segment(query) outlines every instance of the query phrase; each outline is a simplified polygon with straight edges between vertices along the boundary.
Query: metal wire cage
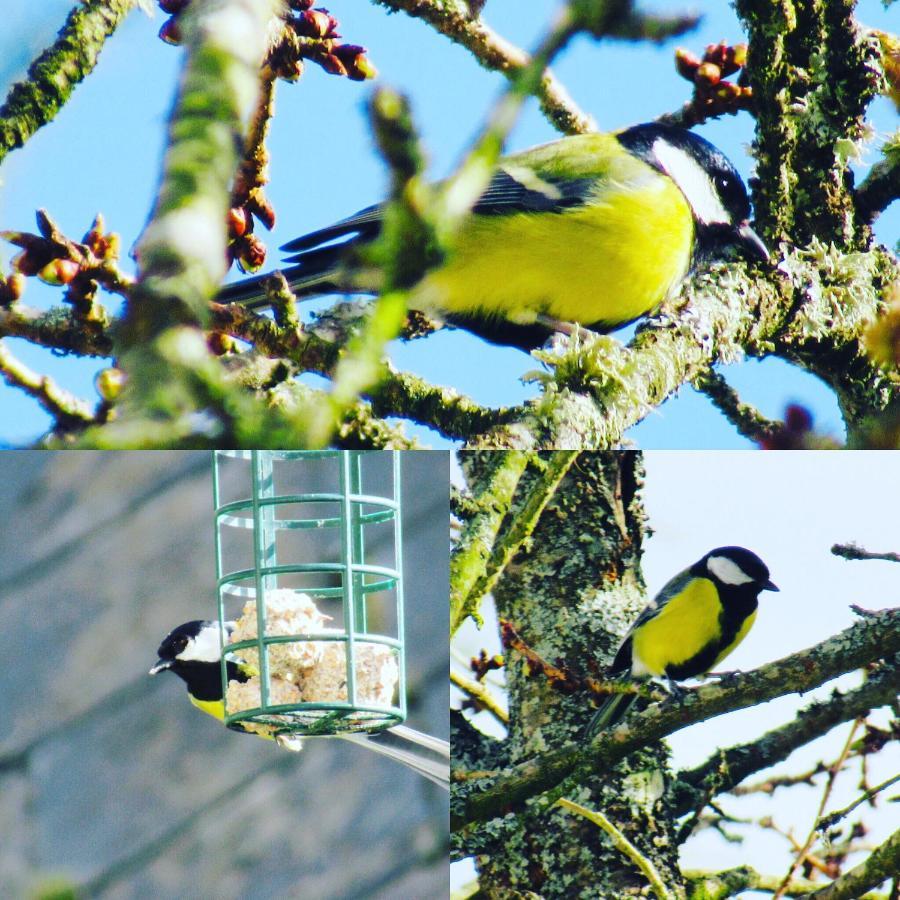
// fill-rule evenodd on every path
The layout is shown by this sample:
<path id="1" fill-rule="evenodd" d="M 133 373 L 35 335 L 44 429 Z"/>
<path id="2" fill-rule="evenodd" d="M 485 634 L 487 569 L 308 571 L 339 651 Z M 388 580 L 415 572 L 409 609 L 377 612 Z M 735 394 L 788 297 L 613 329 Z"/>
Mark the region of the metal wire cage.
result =
<path id="1" fill-rule="evenodd" d="M 251 451 L 217 450 L 212 453 L 218 615 L 222 648 L 221 673 L 226 725 L 275 734 L 320 735 L 382 730 L 404 722 L 407 715 L 403 626 L 400 455 L 394 451 Z M 308 621 L 319 627 L 312 631 L 286 634 L 274 624 L 283 597 L 295 604 L 302 602 L 317 613 Z M 235 666 L 250 676 L 252 702 L 235 700 Z M 285 654 L 315 665 L 285 674 L 281 668 Z M 391 672 L 377 697 L 369 681 L 373 670 Z M 313 691 L 312 685 L 326 669 L 329 673 L 328 684 Z M 242 602 L 244 607 L 236 625 L 231 620 Z"/>

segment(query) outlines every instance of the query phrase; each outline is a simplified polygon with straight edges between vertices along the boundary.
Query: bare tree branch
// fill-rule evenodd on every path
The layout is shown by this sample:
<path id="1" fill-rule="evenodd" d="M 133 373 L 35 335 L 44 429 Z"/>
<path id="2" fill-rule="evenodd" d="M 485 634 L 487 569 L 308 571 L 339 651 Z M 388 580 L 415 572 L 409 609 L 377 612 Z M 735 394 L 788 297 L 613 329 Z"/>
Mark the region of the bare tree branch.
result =
<path id="1" fill-rule="evenodd" d="M 26 79 L 14 84 L 0 110 L 0 162 L 13 149 L 20 147 L 41 127 L 53 119 L 68 99 L 76 85 L 93 70 L 106 40 L 136 4 L 137 0 L 86 0 L 75 5 L 69 15 L 54 44 L 39 55 L 29 67 Z"/>
<path id="2" fill-rule="evenodd" d="M 685 693 L 684 700 L 654 704 L 610 732 L 600 732 L 588 746 L 573 746 L 550 752 L 518 764 L 480 790 L 460 791 L 451 806 L 451 827 L 456 830 L 518 808 L 527 798 L 552 788 L 582 765 L 591 766 L 595 771 L 611 765 L 637 749 L 648 745 L 677 730 L 720 714 L 744 708 L 790 693 L 808 691 L 842 674 L 882 658 L 889 659 L 900 651 L 900 609 L 880 611 L 816 646 L 719 684 L 703 686 Z"/>

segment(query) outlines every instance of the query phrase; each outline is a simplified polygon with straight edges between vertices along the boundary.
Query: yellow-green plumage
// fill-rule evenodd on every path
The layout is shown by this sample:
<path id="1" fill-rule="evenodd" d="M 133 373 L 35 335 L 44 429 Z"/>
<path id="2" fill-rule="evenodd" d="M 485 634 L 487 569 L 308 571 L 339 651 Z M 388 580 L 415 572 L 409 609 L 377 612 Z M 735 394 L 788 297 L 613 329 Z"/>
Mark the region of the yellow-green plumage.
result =
<path id="1" fill-rule="evenodd" d="M 659 677 L 665 676 L 667 667 L 681 665 L 699 655 L 708 645 L 718 643 L 722 633 L 720 618 L 722 609 L 719 590 L 711 580 L 704 578 L 695 578 L 679 593 L 664 604 L 659 612 L 636 630 L 633 636 L 633 654 L 646 667 L 648 674 Z M 744 620 L 732 641 L 721 648 L 714 658 L 712 665 L 718 664 L 740 644 L 754 623 L 756 615 L 755 609 Z"/>
<path id="2" fill-rule="evenodd" d="M 541 178 L 594 179 L 587 203 L 554 213 L 530 212 L 473 216 L 459 237 L 446 264 L 427 278 L 415 296 L 425 304 L 445 313 L 504 318 L 520 323 L 530 323 L 539 314 L 561 321 L 618 325 L 636 318 L 659 305 L 682 280 L 690 265 L 694 228 L 690 206 L 674 182 L 635 156 L 625 152 L 612 135 L 598 134 L 570 138 L 505 158 L 500 168 L 533 190 L 544 190 L 551 199 L 556 188 Z"/>

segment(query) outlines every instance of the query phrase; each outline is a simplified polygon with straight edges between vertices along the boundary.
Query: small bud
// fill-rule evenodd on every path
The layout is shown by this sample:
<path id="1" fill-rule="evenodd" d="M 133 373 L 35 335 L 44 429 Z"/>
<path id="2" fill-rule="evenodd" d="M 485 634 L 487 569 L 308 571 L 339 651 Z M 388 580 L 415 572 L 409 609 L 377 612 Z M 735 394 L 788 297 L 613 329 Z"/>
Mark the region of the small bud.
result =
<path id="1" fill-rule="evenodd" d="M 332 53 L 326 53 L 314 59 L 324 70 L 330 74 L 345 76 L 348 74 L 346 68 L 338 57 Z"/>
<path id="2" fill-rule="evenodd" d="M 248 211 L 245 207 L 234 207 L 228 210 L 227 223 L 229 235 L 234 238 L 238 238 L 246 234 L 251 224 Z"/>
<path id="3" fill-rule="evenodd" d="M 315 0 L 288 0 L 288 6 L 292 9 L 299 11 L 309 10 L 312 7 Z"/>
<path id="4" fill-rule="evenodd" d="M 26 283 L 25 276 L 17 272 L 13 272 L 6 278 L 6 291 L 13 302 L 20 299 L 24 292 Z"/>
<path id="5" fill-rule="evenodd" d="M 170 15 L 176 15 L 185 9 L 191 0 L 159 0 L 158 5 L 162 11 Z"/>
<path id="6" fill-rule="evenodd" d="M 334 46 L 332 52 L 343 64 L 350 79 L 359 81 L 377 78 L 378 71 L 366 56 L 366 49 L 361 46 L 349 44 Z"/>
<path id="7" fill-rule="evenodd" d="M 797 404 L 791 404 L 786 407 L 784 423 L 786 430 L 793 433 L 798 434 L 809 432 L 812 428 L 812 415 L 806 408 Z"/>
<path id="8" fill-rule="evenodd" d="M 709 86 L 717 85 L 720 82 L 722 73 L 718 66 L 710 62 L 705 62 L 700 64 L 695 73 L 695 82 Z"/>
<path id="9" fill-rule="evenodd" d="M 251 211 L 267 230 L 272 230 L 275 224 L 276 216 L 274 209 L 269 201 L 263 196 L 261 191 L 257 191 L 255 195 L 249 202 L 249 206 Z"/>
<path id="10" fill-rule="evenodd" d="M 302 12 L 290 22 L 294 30 L 299 36 L 321 39 L 339 37 L 336 31 L 338 24 L 336 19 L 323 10 L 319 9 L 309 9 Z"/>
<path id="11" fill-rule="evenodd" d="M 742 95 L 743 89 L 737 85 L 730 82 L 725 81 L 719 83 L 715 88 L 714 94 L 718 100 L 726 102 L 733 101 Z"/>
<path id="12" fill-rule="evenodd" d="M 176 17 L 171 17 L 162 26 L 158 34 L 159 38 L 170 45 L 180 45 L 182 41 L 182 32 Z"/>
<path id="13" fill-rule="evenodd" d="M 684 48 L 678 48 L 675 52 L 675 62 L 677 73 L 686 79 L 693 81 L 696 72 L 701 63 L 700 59 L 690 51 Z"/>
<path id="14" fill-rule="evenodd" d="M 102 399 L 108 403 L 111 403 L 118 399 L 127 380 L 126 372 L 114 367 L 109 367 L 101 370 L 96 374 L 94 381 L 95 388 Z"/>
<path id="15" fill-rule="evenodd" d="M 11 266 L 13 270 L 25 276 L 32 276 L 37 274 L 43 267 L 44 263 L 42 259 L 27 250 L 23 250 L 12 258 L 11 262 Z"/>
<path id="16" fill-rule="evenodd" d="M 741 68 L 745 67 L 747 62 L 748 46 L 746 43 L 741 43 L 730 48 L 730 53 L 726 61 L 724 72 L 726 76 L 731 74 Z"/>
<path id="17" fill-rule="evenodd" d="M 65 285 L 71 283 L 81 270 L 79 263 L 69 259 L 54 259 L 48 263 L 37 273 L 39 278 L 46 283 L 50 285 Z"/>
<path id="18" fill-rule="evenodd" d="M 238 264 L 242 271 L 249 273 L 257 272 L 265 264 L 266 248 L 263 242 L 253 234 L 246 234 L 238 243 L 236 247 Z"/>

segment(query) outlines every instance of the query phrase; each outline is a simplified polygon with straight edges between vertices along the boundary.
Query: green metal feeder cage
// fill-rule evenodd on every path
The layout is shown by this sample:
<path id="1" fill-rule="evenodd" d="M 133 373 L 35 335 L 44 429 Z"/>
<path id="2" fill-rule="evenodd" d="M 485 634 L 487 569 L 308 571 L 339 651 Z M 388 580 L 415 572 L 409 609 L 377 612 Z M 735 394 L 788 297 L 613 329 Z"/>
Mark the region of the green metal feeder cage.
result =
<path id="1" fill-rule="evenodd" d="M 226 724 L 230 727 L 266 726 L 276 734 L 327 735 L 381 731 L 403 723 L 406 717 L 399 453 L 380 451 L 247 451 L 217 450 L 212 453 L 218 614 L 223 645 L 221 669 Z M 306 633 L 285 633 L 274 626 L 277 602 L 286 597 L 317 611 L 310 622 L 331 622 Z M 325 699 L 308 696 L 315 666 L 284 677 L 278 668 L 285 655 L 302 660 L 331 660 L 331 689 Z M 253 658 L 255 705 L 230 708 L 227 661 L 245 664 Z M 376 698 L 366 693 L 365 673 L 373 668 L 372 659 L 397 679 Z M 234 617 L 243 606 L 243 617 L 229 643 Z M 253 636 L 240 640 L 241 622 Z"/>

